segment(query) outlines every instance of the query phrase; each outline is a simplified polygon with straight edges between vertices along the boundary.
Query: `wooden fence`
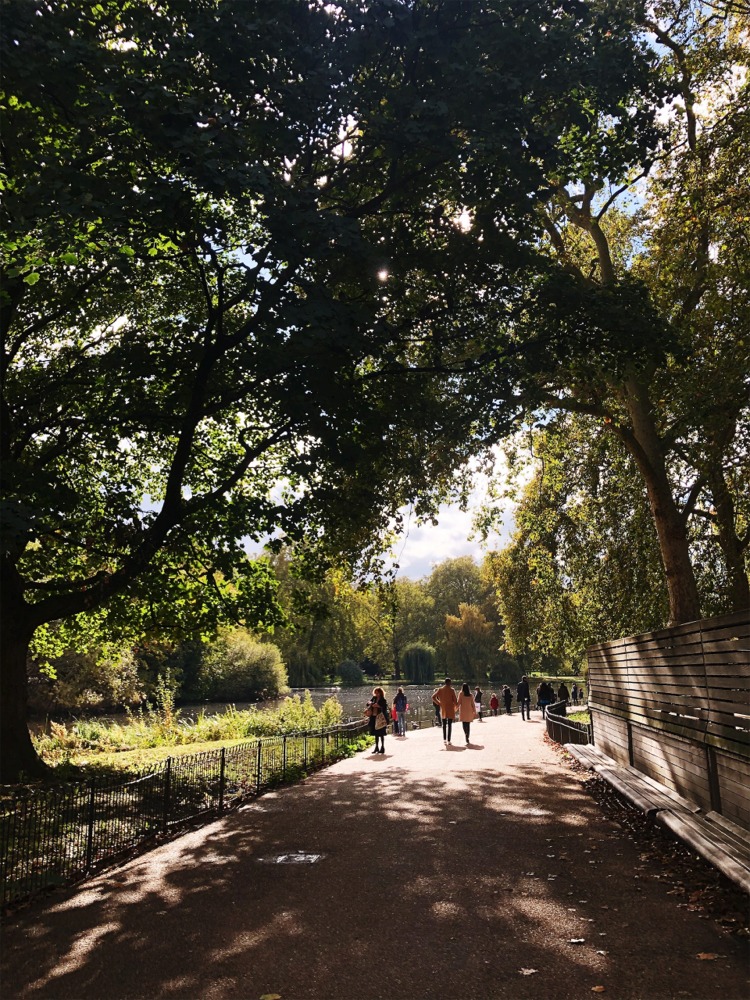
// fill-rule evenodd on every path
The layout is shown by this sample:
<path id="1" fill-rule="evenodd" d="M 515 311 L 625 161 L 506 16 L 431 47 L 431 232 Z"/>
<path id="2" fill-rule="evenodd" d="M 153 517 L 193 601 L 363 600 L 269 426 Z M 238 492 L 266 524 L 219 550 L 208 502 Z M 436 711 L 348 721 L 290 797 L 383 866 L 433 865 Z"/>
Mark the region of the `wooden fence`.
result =
<path id="1" fill-rule="evenodd" d="M 627 764 L 674 790 L 707 811 L 712 810 L 750 830 L 750 610 L 597 645 L 588 650 L 590 705 L 595 745 L 620 763 Z"/>

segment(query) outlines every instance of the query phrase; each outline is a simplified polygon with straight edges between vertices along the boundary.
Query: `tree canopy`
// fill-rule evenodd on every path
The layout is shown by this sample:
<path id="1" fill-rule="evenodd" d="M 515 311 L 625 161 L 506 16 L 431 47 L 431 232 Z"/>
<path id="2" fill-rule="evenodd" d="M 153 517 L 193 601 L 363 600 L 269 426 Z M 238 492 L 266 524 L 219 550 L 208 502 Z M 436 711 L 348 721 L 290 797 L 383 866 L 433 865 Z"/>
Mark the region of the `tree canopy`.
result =
<path id="1" fill-rule="evenodd" d="M 636 280 L 587 282 L 540 250 L 545 202 L 562 197 L 583 212 L 591 205 L 564 185 L 619 176 L 655 147 L 655 115 L 666 87 L 654 71 L 658 59 L 638 33 L 632 4 L 623 0 L 406 0 L 328 5 L 291 0 L 196 0 L 192 3 L 107 0 L 86 7 L 64 0 L 6 0 L 3 37 L 2 390 L 3 533 L 2 778 L 39 770 L 25 727 L 25 659 L 30 640 L 47 625 L 106 613 L 106 626 L 211 631 L 227 615 L 251 627 L 276 621 L 269 572 L 245 556 L 244 539 L 274 535 L 355 554 L 374 543 L 410 499 L 425 516 L 456 483 L 452 472 L 557 388 L 535 376 L 566 358 L 584 359 L 593 339 L 616 373 L 645 358 L 662 360 L 672 337 Z"/>

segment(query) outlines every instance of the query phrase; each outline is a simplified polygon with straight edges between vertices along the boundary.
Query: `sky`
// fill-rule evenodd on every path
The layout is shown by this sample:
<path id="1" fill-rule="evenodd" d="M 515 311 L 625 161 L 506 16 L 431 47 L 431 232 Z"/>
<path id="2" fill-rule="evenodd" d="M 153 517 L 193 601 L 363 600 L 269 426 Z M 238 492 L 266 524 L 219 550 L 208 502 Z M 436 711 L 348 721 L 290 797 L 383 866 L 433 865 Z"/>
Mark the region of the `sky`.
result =
<path id="1" fill-rule="evenodd" d="M 430 524 L 419 526 L 411 524 L 394 547 L 394 553 L 399 565 L 399 576 L 416 580 L 428 575 L 436 564 L 446 559 L 467 555 L 474 557 L 480 563 L 487 551 L 503 547 L 508 543 L 513 527 L 512 511 L 505 516 L 505 523 L 498 534 L 492 534 L 485 544 L 471 537 L 473 533 L 472 522 L 474 514 L 473 509 L 464 512 L 456 505 L 444 505 L 440 508 L 437 526 Z"/>

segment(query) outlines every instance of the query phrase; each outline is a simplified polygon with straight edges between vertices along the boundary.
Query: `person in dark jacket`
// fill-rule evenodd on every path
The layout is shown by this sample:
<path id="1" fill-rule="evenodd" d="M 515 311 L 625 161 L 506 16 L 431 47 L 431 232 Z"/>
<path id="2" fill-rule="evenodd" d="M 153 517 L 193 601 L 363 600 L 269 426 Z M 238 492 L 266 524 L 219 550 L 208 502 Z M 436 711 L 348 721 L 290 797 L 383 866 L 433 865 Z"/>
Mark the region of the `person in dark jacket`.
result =
<path id="1" fill-rule="evenodd" d="M 512 715 L 512 693 L 510 688 L 508 685 L 504 685 L 502 691 L 502 696 L 505 708 L 506 714 Z"/>
<path id="2" fill-rule="evenodd" d="M 394 699 L 394 707 L 397 719 L 398 727 L 398 735 L 403 737 L 406 736 L 406 721 L 407 699 L 402 687 L 399 687 L 396 695 Z"/>
<path id="3" fill-rule="evenodd" d="M 529 685 L 527 676 L 525 674 L 517 686 L 517 692 L 516 696 L 521 708 L 522 719 L 530 720 L 530 715 L 531 701 Z"/>
<path id="4" fill-rule="evenodd" d="M 553 690 L 550 684 L 546 681 L 542 681 L 537 689 L 538 706 L 541 710 L 543 719 L 546 718 L 546 707 L 553 702 L 554 698 Z"/>
<path id="5" fill-rule="evenodd" d="M 568 702 L 570 699 L 570 694 L 567 686 L 563 680 L 558 687 L 557 696 L 559 702 Z"/>
<path id="6" fill-rule="evenodd" d="M 474 697 L 476 716 L 481 723 L 482 720 L 482 705 L 483 693 L 478 685 L 474 693 Z"/>

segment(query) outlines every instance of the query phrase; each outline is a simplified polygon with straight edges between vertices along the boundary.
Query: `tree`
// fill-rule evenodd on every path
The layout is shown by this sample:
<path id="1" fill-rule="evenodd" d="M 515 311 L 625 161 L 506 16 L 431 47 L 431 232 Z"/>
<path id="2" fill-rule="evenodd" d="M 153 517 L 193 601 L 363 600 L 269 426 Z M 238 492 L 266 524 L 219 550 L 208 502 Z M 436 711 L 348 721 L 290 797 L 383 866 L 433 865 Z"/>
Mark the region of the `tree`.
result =
<path id="1" fill-rule="evenodd" d="M 435 675 L 435 652 L 434 648 L 424 643 L 410 643 L 401 651 L 401 665 L 404 676 L 410 679 L 413 684 L 429 684 L 433 682 Z"/>
<path id="2" fill-rule="evenodd" d="M 738 230 L 750 191 L 739 158 L 748 138 L 746 48 L 739 34 L 744 15 L 730 4 L 664 3 L 653 5 L 653 17 L 642 22 L 661 46 L 663 69 L 677 81 L 681 99 L 673 104 L 664 147 L 654 164 L 628 174 L 619 189 L 600 173 L 555 179 L 555 194 L 544 216 L 550 255 L 560 266 L 531 298 L 536 315 L 527 324 L 548 360 L 532 378 L 544 406 L 590 416 L 618 439 L 630 455 L 645 486 L 663 564 L 672 622 L 693 620 L 705 612 L 745 608 L 750 600 L 746 561 L 749 538 L 747 515 L 748 451 L 742 443 L 747 432 L 750 358 L 746 285 L 747 241 Z M 709 524 L 726 566 L 717 576 L 724 599 L 701 598 L 698 578 L 711 539 L 697 526 L 698 518 Z M 643 190 L 641 210 L 618 211 L 619 200 L 639 181 Z M 560 337 L 569 345 L 577 338 L 597 348 L 565 357 Z M 702 553 L 694 541 L 703 535 Z"/>
<path id="3" fill-rule="evenodd" d="M 516 512 L 516 529 L 510 546 L 488 559 L 488 572 L 494 582 L 505 627 L 508 650 L 517 655 L 529 652 L 557 657 L 570 669 L 578 669 L 588 645 L 615 637 L 659 628 L 667 613 L 667 597 L 659 562 L 659 552 L 645 494 L 632 489 L 638 481 L 631 458 L 614 437 L 584 418 L 563 414 L 534 434 L 534 476 L 525 488 Z"/>
<path id="4" fill-rule="evenodd" d="M 352 211 L 335 210 L 322 177 L 343 169 L 339 134 L 352 109 L 346 88 L 356 63 L 334 13 L 302 3 L 253 5 L 235 2 L 98 4 L 82 11 L 79 4 L 6 3 L 3 61 L 9 96 L 4 107 L 5 196 L 3 204 L 3 529 L 2 780 L 42 771 L 26 731 L 26 652 L 34 634 L 54 620 L 73 624 L 105 608 L 108 629 L 209 633 L 228 614 L 256 629 L 278 621 L 269 571 L 244 557 L 242 537 L 313 532 L 344 520 L 331 484 L 348 479 L 364 501 L 346 521 L 354 532 L 409 497 L 396 429 L 378 402 L 378 389 L 359 377 L 361 360 L 381 352 L 382 333 L 374 328 L 380 259 Z M 268 486 L 284 480 L 278 496 Z"/>
<path id="5" fill-rule="evenodd" d="M 278 622 L 269 567 L 245 559 L 242 540 L 280 533 L 353 552 L 367 550 L 409 500 L 427 517 L 454 483 L 452 472 L 479 447 L 461 429 L 487 418 L 497 434 L 519 409 L 506 378 L 507 405 L 465 392 L 445 373 L 483 327 L 487 304 L 499 309 L 521 259 L 533 201 L 548 184 L 544 168 L 566 161 L 572 122 L 594 96 L 597 111 L 628 107 L 606 143 L 615 167 L 632 153 L 631 133 L 644 123 L 640 105 L 626 103 L 649 73 L 628 32 L 603 33 L 616 2 L 561 0 L 547 9 L 515 0 L 435 5 L 418 0 L 337 7 L 294 0 L 97 3 L 7 0 L 2 55 L 7 91 L 4 114 L 2 453 L 3 475 L 2 587 L 5 622 L 2 639 L 2 781 L 42 771 L 25 726 L 27 648 L 49 623 L 106 622 L 107 629 L 209 635 L 227 616 L 256 629 Z M 448 315 L 466 314 L 458 354 L 449 336 L 429 334 L 453 289 L 445 271 L 454 272 L 466 303 L 492 274 L 495 288 L 482 307 L 449 303 Z M 471 237 L 453 222 L 464 204 L 477 205 L 483 220 Z M 410 407 L 394 407 L 408 393 Z"/>
<path id="6" fill-rule="evenodd" d="M 398 579 L 382 582 L 376 586 L 359 590 L 356 603 L 359 625 L 359 631 L 366 656 L 383 665 L 388 664 L 396 680 L 401 679 L 401 662 L 402 652 L 409 643 L 425 640 L 428 630 L 432 604 L 421 583 L 406 579 Z"/>
<path id="7" fill-rule="evenodd" d="M 465 679 L 486 680 L 489 667 L 497 651 L 491 624 L 487 621 L 477 606 L 460 603 L 458 616 L 447 615 L 445 624 L 447 636 L 446 653 L 448 669 L 454 674 L 458 674 Z"/>

